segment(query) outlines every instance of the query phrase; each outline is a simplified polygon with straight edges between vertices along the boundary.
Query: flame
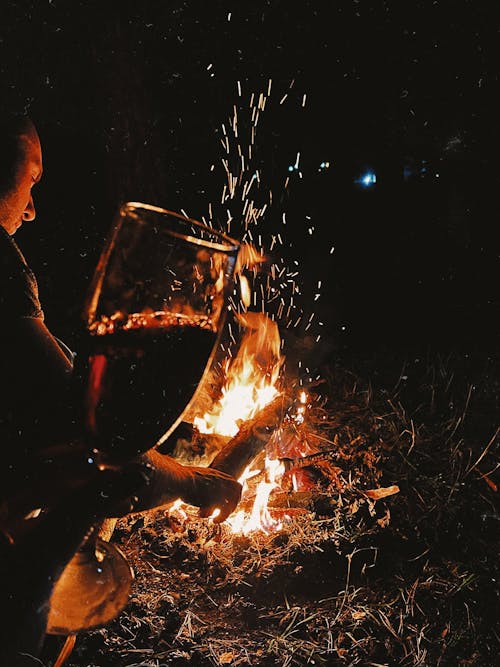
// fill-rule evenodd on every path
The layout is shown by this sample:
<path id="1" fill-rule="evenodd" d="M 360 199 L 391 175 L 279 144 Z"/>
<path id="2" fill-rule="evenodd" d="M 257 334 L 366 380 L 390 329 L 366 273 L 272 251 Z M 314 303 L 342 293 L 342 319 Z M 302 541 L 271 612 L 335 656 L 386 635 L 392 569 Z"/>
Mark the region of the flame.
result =
<path id="1" fill-rule="evenodd" d="M 282 361 L 280 351 L 280 338 L 277 324 L 262 313 L 249 312 L 238 316 L 239 322 L 246 330 L 236 357 L 226 366 L 226 380 L 222 389 L 220 401 L 202 417 L 195 417 L 193 423 L 200 433 L 222 435 L 232 437 L 238 433 L 240 423 L 251 418 L 274 399 L 279 393 L 276 386 Z"/>
<path id="2" fill-rule="evenodd" d="M 299 432 L 295 426 L 294 431 L 280 432 L 280 437 L 274 440 L 272 447 L 267 446 L 267 451 L 272 450 L 272 455 L 266 455 L 262 468 L 256 467 L 257 458 L 247 466 L 238 480 L 242 486 L 242 499 L 247 502 L 253 496 L 253 505 L 250 512 L 240 509 L 227 518 L 225 522 L 229 527 L 232 533 L 246 535 L 252 532 L 263 532 L 267 534 L 281 530 L 284 524 L 282 520 L 273 517 L 269 510 L 268 505 L 270 494 L 276 489 L 280 489 L 284 480 L 289 479 L 295 492 L 311 487 L 308 471 L 299 469 L 287 474 L 284 463 L 278 458 L 271 458 L 271 456 L 302 457 L 317 451 L 300 438 Z M 304 423 L 307 406 L 309 399 L 308 393 L 302 390 L 297 397 L 298 405 L 294 414 L 289 414 L 288 421 L 299 426 Z M 179 499 L 169 508 L 169 514 L 174 513 L 179 520 L 185 520 L 187 516 L 184 503 Z M 251 479 L 263 474 L 264 480 L 254 485 L 254 491 L 248 483 Z M 209 519 L 215 519 L 221 511 L 216 508 Z M 223 420 L 215 422 L 217 429 L 223 425 Z M 284 514 L 284 520 L 289 519 L 288 514 Z M 237 392 L 233 395 L 237 398 Z"/>
<path id="3" fill-rule="evenodd" d="M 168 515 L 173 515 L 183 521 L 187 519 L 188 516 L 184 509 L 185 505 L 181 498 L 177 498 L 176 500 L 171 503 L 167 510 Z"/>
<path id="4" fill-rule="evenodd" d="M 240 247 L 234 271 L 239 280 L 241 301 L 246 308 L 250 307 L 252 293 L 249 280 L 244 272 L 246 270 L 255 272 L 259 270 L 259 265 L 265 262 L 266 258 L 264 254 L 258 250 L 251 244 L 247 243 L 243 243 Z"/>
<path id="5" fill-rule="evenodd" d="M 238 433 L 241 423 L 250 419 L 280 394 L 277 384 L 282 363 L 281 350 L 281 341 L 277 324 L 263 313 L 247 312 L 237 316 L 240 326 L 246 329 L 236 357 L 225 364 L 226 379 L 222 388 L 220 399 L 211 410 L 200 416 L 194 417 L 193 423 L 199 432 L 207 434 L 216 434 L 233 437 Z M 274 518 L 268 508 L 269 495 L 279 487 L 285 474 L 285 466 L 278 458 L 281 444 L 275 443 L 273 447 L 267 449 L 263 469 L 255 468 L 255 461 L 248 466 L 239 480 L 243 487 L 242 494 L 243 501 L 248 501 L 253 494 L 253 504 L 250 513 L 241 508 L 225 520 L 233 533 L 246 535 L 255 531 L 269 533 L 281 530 L 283 526 L 282 520 Z M 298 427 L 303 423 L 309 399 L 308 393 L 302 390 L 299 395 L 296 413 L 290 417 Z M 261 474 L 264 479 L 257 484 L 248 485 L 249 479 Z M 249 285 L 240 277 L 242 289 L 246 289 Z M 292 483 L 297 486 L 297 481 L 292 476 Z M 268 453 L 274 448 L 274 454 Z"/>
<path id="6" fill-rule="evenodd" d="M 279 487 L 279 482 L 285 471 L 283 463 L 277 460 L 273 460 L 266 457 L 265 462 L 265 480 L 259 483 L 256 489 L 254 503 L 250 514 L 247 514 L 244 510 L 240 510 L 229 517 L 226 521 L 231 528 L 232 532 L 246 535 L 253 531 L 261 530 L 266 533 L 278 531 L 282 529 L 282 522 L 272 517 L 267 507 L 270 494 L 274 489 Z M 243 496 L 245 495 L 246 487 L 246 482 L 249 478 L 248 471 L 251 465 L 250 464 L 238 481 L 243 484 Z"/>
<path id="7" fill-rule="evenodd" d="M 195 417 L 193 421 L 195 427 L 202 433 L 218 434 L 233 437 L 238 433 L 241 423 L 250 419 L 273 400 L 279 393 L 277 383 L 282 362 L 281 351 L 281 341 L 277 324 L 262 313 L 248 312 L 237 316 L 239 323 L 245 330 L 237 355 L 226 367 L 226 380 L 221 391 L 221 398 L 211 411 L 205 413 L 203 417 Z M 265 479 L 256 486 L 253 508 L 249 514 L 241 509 L 226 520 L 233 533 L 247 534 L 255 530 L 261 530 L 265 533 L 282 529 L 281 522 L 273 519 L 267 508 L 270 493 L 277 487 L 279 480 L 284 473 L 284 466 L 278 461 L 265 457 Z M 243 485 L 243 498 L 249 494 L 247 483 L 250 478 L 262 473 L 250 464 L 238 481 Z M 242 288 L 247 282 L 242 279 Z"/>
<path id="8" fill-rule="evenodd" d="M 303 389 L 300 393 L 299 398 L 300 405 L 299 405 L 293 418 L 297 424 L 303 424 L 304 420 L 308 398 L 307 394 Z"/>

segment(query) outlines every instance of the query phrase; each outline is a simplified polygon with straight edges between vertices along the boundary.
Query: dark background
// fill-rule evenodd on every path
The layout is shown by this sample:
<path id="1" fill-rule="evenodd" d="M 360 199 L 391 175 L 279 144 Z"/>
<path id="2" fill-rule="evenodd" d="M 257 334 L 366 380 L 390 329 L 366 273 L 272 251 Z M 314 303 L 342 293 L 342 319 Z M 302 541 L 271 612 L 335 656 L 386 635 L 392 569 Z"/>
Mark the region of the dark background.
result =
<path id="1" fill-rule="evenodd" d="M 0 55 L 1 89 L 5 104 L 25 104 L 38 126 L 44 149 L 45 175 L 35 193 L 38 213 L 35 228 L 28 224 L 15 236 L 37 274 L 48 325 L 71 344 L 86 288 L 116 207 L 125 199 L 144 200 L 201 218 L 223 190 L 221 127 L 232 116 L 234 104 L 248 109 L 249 94 L 266 90 L 272 78 L 272 94 L 259 126 L 258 160 L 275 198 L 264 223 L 287 237 L 278 251 L 289 261 L 300 260 L 303 308 L 310 307 L 321 279 L 321 297 L 313 303 L 324 339 L 352 348 L 378 345 L 494 348 L 499 331 L 498 270 L 499 266 L 498 197 L 500 183 L 498 79 L 499 4 L 458 0 L 451 2 L 352 1 L 322 2 L 170 2 L 162 0 L 126 3 L 42 1 L 34 2 L 3 2 L 0 11 Z M 377 184 L 365 189 L 355 181 L 367 168 L 376 172 Z M 300 151 L 300 169 L 288 172 Z"/>

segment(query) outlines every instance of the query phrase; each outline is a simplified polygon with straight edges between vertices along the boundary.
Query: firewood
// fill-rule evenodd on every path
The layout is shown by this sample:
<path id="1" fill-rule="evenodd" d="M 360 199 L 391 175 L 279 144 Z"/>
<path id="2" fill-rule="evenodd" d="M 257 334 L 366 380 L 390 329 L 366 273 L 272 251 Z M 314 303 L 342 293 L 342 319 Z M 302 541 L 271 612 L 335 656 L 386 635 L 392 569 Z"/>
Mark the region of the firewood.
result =
<path id="1" fill-rule="evenodd" d="M 399 487 L 396 485 L 392 485 L 392 486 L 374 489 L 364 490 L 363 489 L 362 493 L 369 498 L 374 500 L 378 500 L 397 493 L 400 491 Z"/>
<path id="2" fill-rule="evenodd" d="M 266 446 L 274 432 L 281 426 L 286 411 L 291 404 L 291 400 L 284 396 L 280 395 L 264 408 L 257 413 L 254 418 L 243 423 L 238 434 L 231 439 L 219 452 L 211 462 L 210 467 L 239 478 L 250 463 Z"/>

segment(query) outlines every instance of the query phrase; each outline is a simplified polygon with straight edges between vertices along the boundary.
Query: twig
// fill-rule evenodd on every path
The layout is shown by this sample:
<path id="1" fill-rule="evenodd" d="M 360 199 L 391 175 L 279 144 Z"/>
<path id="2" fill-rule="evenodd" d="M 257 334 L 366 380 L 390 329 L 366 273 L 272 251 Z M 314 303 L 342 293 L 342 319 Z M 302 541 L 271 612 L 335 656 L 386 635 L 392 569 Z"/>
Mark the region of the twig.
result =
<path id="1" fill-rule="evenodd" d="M 491 439 L 475 463 L 471 465 L 465 473 L 464 477 L 468 476 L 471 471 L 478 466 L 478 465 L 484 458 L 495 441 L 497 436 L 500 431 L 500 425 L 495 432 Z"/>

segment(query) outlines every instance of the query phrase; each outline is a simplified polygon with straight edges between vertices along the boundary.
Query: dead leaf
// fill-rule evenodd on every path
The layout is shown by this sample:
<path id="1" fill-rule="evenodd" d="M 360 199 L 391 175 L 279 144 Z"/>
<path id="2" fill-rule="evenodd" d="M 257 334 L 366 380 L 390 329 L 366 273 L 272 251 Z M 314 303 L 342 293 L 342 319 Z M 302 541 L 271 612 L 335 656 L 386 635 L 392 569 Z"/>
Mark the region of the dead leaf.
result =
<path id="1" fill-rule="evenodd" d="M 396 494 L 400 491 L 399 487 L 397 485 L 393 485 L 388 487 L 382 487 L 377 489 L 365 490 L 363 492 L 367 497 L 374 500 L 378 500 L 388 496 Z"/>
<path id="2" fill-rule="evenodd" d="M 218 657 L 219 663 L 220 664 L 230 664 L 234 659 L 234 654 L 231 652 L 227 652 L 222 654 Z"/>

